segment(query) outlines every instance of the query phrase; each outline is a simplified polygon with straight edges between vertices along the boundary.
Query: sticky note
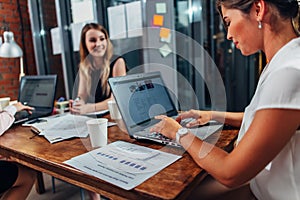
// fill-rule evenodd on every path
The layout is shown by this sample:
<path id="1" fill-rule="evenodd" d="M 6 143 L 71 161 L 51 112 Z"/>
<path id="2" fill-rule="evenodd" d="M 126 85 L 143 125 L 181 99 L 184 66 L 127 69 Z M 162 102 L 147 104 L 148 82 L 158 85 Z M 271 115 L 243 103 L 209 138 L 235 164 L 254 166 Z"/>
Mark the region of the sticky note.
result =
<path id="1" fill-rule="evenodd" d="M 171 41 L 171 34 L 168 34 L 170 35 L 166 38 L 162 38 L 161 36 L 161 42 L 163 42 L 170 43 Z"/>
<path id="2" fill-rule="evenodd" d="M 166 44 L 164 45 L 160 48 L 159 49 L 160 52 L 163 57 L 165 57 L 169 55 L 172 51 L 172 49 Z"/>
<path id="3" fill-rule="evenodd" d="M 153 18 L 153 25 L 158 26 L 163 26 L 164 16 L 160 15 L 154 15 Z"/>
<path id="4" fill-rule="evenodd" d="M 166 12 L 166 3 L 156 3 L 156 13 L 159 14 L 165 14 Z"/>
<path id="5" fill-rule="evenodd" d="M 170 29 L 166 28 L 161 28 L 160 31 L 160 37 L 163 38 L 168 38 L 170 34 Z"/>

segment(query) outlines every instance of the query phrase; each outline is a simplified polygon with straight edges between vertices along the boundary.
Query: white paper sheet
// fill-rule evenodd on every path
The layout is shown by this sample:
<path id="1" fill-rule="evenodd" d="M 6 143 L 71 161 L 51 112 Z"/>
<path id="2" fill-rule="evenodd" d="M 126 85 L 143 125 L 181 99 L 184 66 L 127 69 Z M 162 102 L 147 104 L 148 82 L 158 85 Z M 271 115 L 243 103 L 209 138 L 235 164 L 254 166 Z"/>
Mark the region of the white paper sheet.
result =
<path id="1" fill-rule="evenodd" d="M 126 15 L 128 33 L 128 37 L 134 37 L 141 36 L 143 35 L 142 28 L 142 17 L 141 8 L 141 4 L 140 0 L 135 2 L 125 4 L 126 8 L 126 12 L 127 16 Z"/>
<path id="2" fill-rule="evenodd" d="M 75 51 L 79 51 L 80 39 L 81 32 L 83 27 L 86 23 L 72 23 L 71 25 L 71 29 L 73 44 L 73 50 Z"/>
<path id="3" fill-rule="evenodd" d="M 32 129 L 34 130 L 35 129 L 40 131 L 39 135 L 43 135 L 50 143 L 53 143 L 61 141 L 67 139 L 75 137 L 87 137 L 88 135 L 87 127 L 86 125 L 86 121 L 90 119 L 92 119 L 86 116 L 84 116 L 67 114 L 65 115 L 54 118 L 51 118 L 47 119 L 47 122 L 37 123 L 32 125 Z"/>
<path id="4" fill-rule="evenodd" d="M 126 24 L 125 7 L 124 5 L 118 5 L 120 6 L 109 7 L 107 8 L 108 18 L 109 27 L 110 37 L 111 40 L 115 39 L 119 39 L 126 38 L 127 36 Z"/>
<path id="5" fill-rule="evenodd" d="M 74 23 L 86 22 L 87 21 L 95 20 L 94 17 L 94 15 L 93 0 L 82 0 L 80 1 L 71 1 L 72 11 L 72 19 Z"/>
<path id="6" fill-rule="evenodd" d="M 115 185 L 124 189 L 129 190 L 135 187 L 143 182 L 180 158 L 182 156 L 175 155 L 129 143 L 121 141 L 117 141 L 106 146 L 81 155 L 64 162 L 65 163 L 85 172 Z"/>
<path id="7" fill-rule="evenodd" d="M 59 29 L 58 27 L 54 28 L 53 28 L 50 30 L 51 34 L 52 47 L 53 51 L 53 55 L 61 54 L 61 43 Z"/>
<path id="8" fill-rule="evenodd" d="M 172 49 L 166 44 L 164 45 L 163 46 L 159 48 L 159 51 L 163 57 L 165 57 L 169 55 L 172 51 Z"/>
<path id="9" fill-rule="evenodd" d="M 166 14 L 167 10 L 166 3 L 156 3 L 156 13 L 159 14 Z"/>
<path id="10" fill-rule="evenodd" d="M 76 137 L 83 138 L 88 136 L 88 132 L 86 124 L 86 121 L 92 119 L 92 118 L 86 116 L 78 115 L 73 115 L 68 113 L 68 114 L 59 115 L 55 116 L 52 116 L 48 118 L 40 118 L 47 121 L 46 122 L 36 123 L 30 125 L 32 130 L 39 133 L 39 135 L 44 136 L 50 143 L 54 143 L 68 139 Z M 114 122 L 108 122 L 108 127 L 116 125 L 116 123 Z"/>

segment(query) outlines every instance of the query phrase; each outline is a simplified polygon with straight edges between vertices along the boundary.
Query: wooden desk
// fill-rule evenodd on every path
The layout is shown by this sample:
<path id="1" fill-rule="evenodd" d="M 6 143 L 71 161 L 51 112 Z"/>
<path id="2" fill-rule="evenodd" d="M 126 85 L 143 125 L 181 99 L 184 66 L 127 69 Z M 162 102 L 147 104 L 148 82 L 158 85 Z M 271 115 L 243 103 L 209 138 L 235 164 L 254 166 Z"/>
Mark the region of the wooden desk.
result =
<path id="1" fill-rule="evenodd" d="M 184 153 L 182 158 L 160 172 L 132 190 L 127 191 L 92 176 L 85 174 L 78 170 L 63 164 L 63 162 L 73 157 L 87 152 L 92 149 L 90 143 L 89 138 L 80 139 L 78 138 L 64 141 L 59 143 L 51 144 L 42 136 L 36 137 L 29 139 L 33 134 L 29 127 L 16 126 L 7 131 L 4 135 L 0 137 L 0 154 L 6 156 L 10 157 L 17 162 L 65 181 L 83 188 L 89 190 L 93 191 L 112 199 L 185 199 L 196 186 L 203 180 L 206 175 L 205 171 L 198 167 L 188 154 Z M 162 146 L 158 144 L 139 142 L 129 138 L 127 134 L 123 132 L 116 126 L 108 128 L 109 136 L 108 142 L 120 140 L 131 142 L 159 150 Z M 224 148 L 228 148 L 236 137 L 238 132 L 237 130 L 224 130 L 216 145 Z M 171 147 L 165 148 L 169 152 L 180 153 L 183 149 Z"/>

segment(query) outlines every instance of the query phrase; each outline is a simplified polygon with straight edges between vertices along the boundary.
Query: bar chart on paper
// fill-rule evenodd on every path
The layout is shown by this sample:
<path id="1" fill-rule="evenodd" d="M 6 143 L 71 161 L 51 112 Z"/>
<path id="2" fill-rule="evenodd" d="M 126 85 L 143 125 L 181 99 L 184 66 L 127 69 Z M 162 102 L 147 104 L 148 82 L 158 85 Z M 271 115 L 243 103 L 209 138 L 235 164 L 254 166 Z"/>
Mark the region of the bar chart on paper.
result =
<path id="1" fill-rule="evenodd" d="M 73 158 L 65 162 L 65 163 L 113 184 L 127 190 L 132 189 L 157 173 L 180 158 L 182 156 L 175 155 L 129 143 L 121 141 L 117 141 L 106 146 Z"/>

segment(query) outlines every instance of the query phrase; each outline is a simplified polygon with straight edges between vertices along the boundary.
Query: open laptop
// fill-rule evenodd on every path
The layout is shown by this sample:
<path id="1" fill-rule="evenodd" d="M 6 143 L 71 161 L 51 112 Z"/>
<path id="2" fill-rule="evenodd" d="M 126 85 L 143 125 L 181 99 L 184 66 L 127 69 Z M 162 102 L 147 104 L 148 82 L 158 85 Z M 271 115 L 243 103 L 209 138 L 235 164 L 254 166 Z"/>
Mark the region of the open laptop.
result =
<path id="1" fill-rule="evenodd" d="M 57 80 L 57 75 L 36 75 L 32 76 L 23 76 L 20 81 L 18 101 L 24 104 L 36 108 L 32 112 L 30 115 L 27 111 L 22 111 L 15 114 L 15 120 L 14 124 L 18 124 L 22 123 L 50 115 L 53 112 Z"/>
<path id="2" fill-rule="evenodd" d="M 149 140 L 173 146 L 180 146 L 177 142 L 165 137 L 158 133 L 150 133 L 149 129 L 158 122 L 154 117 L 158 115 L 166 115 L 175 118 L 178 114 L 175 104 L 171 97 L 169 92 L 165 85 L 161 76 L 160 72 L 150 72 L 148 73 L 134 74 L 125 76 L 109 78 L 109 83 L 125 125 L 127 129 L 127 131 L 131 138 Z M 204 128 L 204 134 L 209 135 L 223 127 L 220 123 L 217 127 L 211 128 Z M 189 121 L 185 121 L 186 124 Z"/>

